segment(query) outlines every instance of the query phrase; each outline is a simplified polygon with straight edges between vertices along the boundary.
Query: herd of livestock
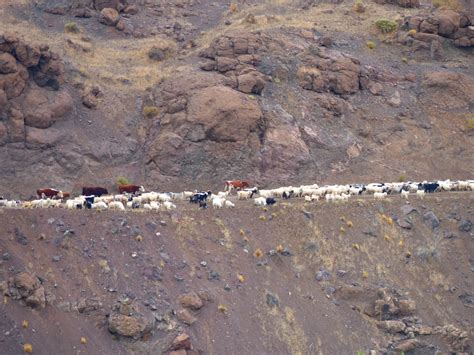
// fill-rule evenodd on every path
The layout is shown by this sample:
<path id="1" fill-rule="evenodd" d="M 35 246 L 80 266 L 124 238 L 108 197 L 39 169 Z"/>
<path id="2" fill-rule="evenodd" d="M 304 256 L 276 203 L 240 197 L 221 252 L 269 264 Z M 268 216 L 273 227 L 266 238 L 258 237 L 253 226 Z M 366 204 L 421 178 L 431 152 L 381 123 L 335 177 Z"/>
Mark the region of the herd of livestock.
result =
<path id="1" fill-rule="evenodd" d="M 186 191 L 178 193 L 170 192 L 146 192 L 143 186 L 133 185 L 122 185 L 118 187 L 119 194 L 110 194 L 106 188 L 98 187 L 84 187 L 80 196 L 72 197 L 67 193 L 60 190 L 49 188 L 37 190 L 38 199 L 29 201 L 9 200 L 0 197 L 0 207 L 7 208 L 47 208 L 88 209 L 103 210 L 107 209 L 120 210 L 136 209 L 153 210 L 169 210 L 176 209 L 176 201 L 188 201 L 199 206 L 199 209 L 206 209 L 208 204 L 214 208 L 234 208 L 236 201 L 253 200 L 254 205 L 258 206 L 273 205 L 279 199 L 302 198 L 309 203 L 323 200 L 329 202 L 345 202 L 352 196 L 371 195 L 376 199 L 382 200 L 389 195 L 399 195 L 403 198 L 407 199 L 412 195 L 422 199 L 426 194 L 444 191 L 474 191 L 474 180 L 407 182 L 360 184 L 344 185 L 330 185 L 320 186 L 316 184 L 296 187 L 291 186 L 272 189 L 260 189 L 256 187 L 251 188 L 248 182 L 237 180 L 232 181 L 226 181 L 224 190 L 216 193 L 209 191 Z"/>

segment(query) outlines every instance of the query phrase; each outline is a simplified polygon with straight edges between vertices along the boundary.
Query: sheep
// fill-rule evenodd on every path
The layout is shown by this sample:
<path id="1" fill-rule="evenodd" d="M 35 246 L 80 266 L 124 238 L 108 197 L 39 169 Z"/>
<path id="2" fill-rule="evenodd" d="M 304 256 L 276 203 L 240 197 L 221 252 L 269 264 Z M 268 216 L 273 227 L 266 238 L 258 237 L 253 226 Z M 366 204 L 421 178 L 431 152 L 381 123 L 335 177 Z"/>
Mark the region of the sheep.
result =
<path id="1" fill-rule="evenodd" d="M 108 206 L 109 209 L 120 210 L 125 210 L 125 208 L 122 202 L 118 201 L 113 201 L 109 203 Z"/>
<path id="2" fill-rule="evenodd" d="M 159 203 L 155 201 L 151 201 L 150 204 L 152 210 L 159 210 L 159 209 L 161 205 Z"/>
<path id="3" fill-rule="evenodd" d="M 126 204 L 128 202 L 129 198 L 124 194 L 119 194 L 114 196 L 114 201 L 117 201 L 123 203 L 121 204 Z"/>
<path id="4" fill-rule="evenodd" d="M 268 197 L 272 197 L 272 195 L 273 195 L 271 190 L 259 190 L 259 193 L 260 197 L 264 197 L 264 198 Z"/>
<path id="5" fill-rule="evenodd" d="M 425 191 L 423 190 L 417 190 L 416 193 L 417 197 L 421 199 L 423 199 L 425 195 Z"/>
<path id="6" fill-rule="evenodd" d="M 306 195 L 305 197 L 304 195 L 304 201 L 307 202 L 312 202 L 312 196 L 310 196 Z"/>
<path id="7" fill-rule="evenodd" d="M 172 203 L 169 201 L 164 201 L 163 203 L 163 207 L 167 210 L 176 209 L 176 205 Z"/>
<path id="8" fill-rule="evenodd" d="M 255 198 L 254 200 L 254 204 L 258 206 L 265 206 L 266 204 L 266 198 L 262 196 L 262 197 Z"/>
<path id="9" fill-rule="evenodd" d="M 387 195 L 387 192 L 376 192 L 373 194 L 375 199 L 380 200 L 384 199 Z"/>
<path id="10" fill-rule="evenodd" d="M 149 203 L 145 203 L 143 206 L 144 209 L 147 210 L 152 210 L 152 208 L 150 204 Z"/>
<path id="11" fill-rule="evenodd" d="M 75 209 L 82 209 L 85 205 L 85 200 L 83 199 L 78 198 L 76 199 L 66 201 L 65 208 L 68 209 L 74 210 Z"/>
<path id="12" fill-rule="evenodd" d="M 160 193 L 158 196 L 158 200 L 161 202 L 170 202 L 172 199 L 170 195 L 166 193 Z"/>
<path id="13" fill-rule="evenodd" d="M 222 208 L 224 204 L 225 199 L 218 197 L 216 197 L 212 199 L 212 204 L 213 208 Z"/>
<path id="14" fill-rule="evenodd" d="M 402 198 L 408 199 L 410 193 L 409 191 L 401 190 L 401 192 L 400 193 Z"/>
<path id="15" fill-rule="evenodd" d="M 91 205 L 91 208 L 94 209 L 100 210 L 104 210 L 108 208 L 107 204 L 103 201 L 98 201 L 100 202 L 96 202 Z"/>
<path id="16" fill-rule="evenodd" d="M 226 201 L 224 203 L 226 208 L 234 208 L 235 206 L 235 204 L 228 200 L 224 200 Z"/>
<path id="17" fill-rule="evenodd" d="M 182 196 L 183 200 L 184 200 L 188 199 L 194 195 L 194 192 L 188 191 L 184 191 L 182 194 Z"/>
<path id="18" fill-rule="evenodd" d="M 226 191 L 224 192 L 220 191 L 217 196 L 223 198 L 227 197 L 228 196 L 230 191 Z"/>
<path id="19" fill-rule="evenodd" d="M 246 200 L 252 197 L 253 193 L 252 191 L 248 191 L 244 190 L 245 191 L 237 191 L 237 194 L 238 200 Z"/>

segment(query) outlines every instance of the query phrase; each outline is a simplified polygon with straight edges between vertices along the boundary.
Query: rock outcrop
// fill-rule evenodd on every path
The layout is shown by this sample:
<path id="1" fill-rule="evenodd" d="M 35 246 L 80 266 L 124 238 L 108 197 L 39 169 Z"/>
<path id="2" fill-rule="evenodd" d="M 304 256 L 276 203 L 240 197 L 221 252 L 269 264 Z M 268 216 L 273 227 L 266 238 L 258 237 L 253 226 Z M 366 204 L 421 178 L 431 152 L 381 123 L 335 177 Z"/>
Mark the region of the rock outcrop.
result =
<path id="1" fill-rule="evenodd" d="M 2 34 L 0 39 L 0 122 L 3 128 L 0 140 L 1 144 L 9 143 L 22 142 L 26 139 L 25 134 L 25 126 L 46 129 L 65 116 L 72 108 L 73 104 L 71 96 L 65 89 L 61 89 L 61 85 L 64 83 L 63 66 L 57 54 L 51 52 L 47 46 L 27 44 L 16 36 L 11 34 Z M 5 128 L 7 133 L 7 137 L 5 140 Z"/>

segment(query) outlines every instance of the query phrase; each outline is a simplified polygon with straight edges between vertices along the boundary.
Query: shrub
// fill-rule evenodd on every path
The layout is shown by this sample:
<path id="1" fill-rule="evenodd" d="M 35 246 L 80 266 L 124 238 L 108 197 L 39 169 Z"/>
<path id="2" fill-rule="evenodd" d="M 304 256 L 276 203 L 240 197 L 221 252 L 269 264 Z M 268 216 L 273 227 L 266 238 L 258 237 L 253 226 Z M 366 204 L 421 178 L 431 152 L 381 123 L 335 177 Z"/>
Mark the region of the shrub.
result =
<path id="1" fill-rule="evenodd" d="M 364 13 L 366 9 L 366 7 L 363 3 L 362 0 L 356 0 L 352 8 L 354 12 L 359 13 Z"/>
<path id="2" fill-rule="evenodd" d="M 236 13 L 238 11 L 238 7 L 236 3 L 231 3 L 229 10 L 232 13 Z"/>
<path id="3" fill-rule="evenodd" d="M 130 185 L 131 183 L 126 177 L 120 176 L 119 176 L 116 181 L 118 186 L 126 185 Z"/>
<path id="4" fill-rule="evenodd" d="M 145 106 L 143 109 L 143 115 L 147 118 L 151 118 L 155 117 L 159 114 L 159 110 L 158 107 L 154 106 Z"/>
<path id="5" fill-rule="evenodd" d="M 402 61 L 404 64 L 408 64 L 408 58 L 406 57 L 402 57 Z"/>
<path id="6" fill-rule="evenodd" d="M 412 37 L 413 37 L 415 36 L 417 32 L 416 29 L 412 29 L 408 31 L 408 35 Z"/>
<path id="7" fill-rule="evenodd" d="M 367 41 L 366 44 L 368 48 L 372 50 L 376 48 L 376 46 L 375 42 L 371 41 Z"/>
<path id="8" fill-rule="evenodd" d="M 470 131 L 474 130 L 474 117 L 469 117 L 469 115 L 465 122 L 465 126 L 466 130 Z M 474 116 L 474 115 L 470 115 L 470 116 Z"/>
<path id="9" fill-rule="evenodd" d="M 78 27 L 76 23 L 74 22 L 69 22 L 64 25 L 65 32 L 70 33 L 78 33 L 80 32 Z"/>
<path id="10" fill-rule="evenodd" d="M 405 182 L 406 180 L 406 175 L 402 174 L 401 174 L 398 179 L 399 182 Z"/>
<path id="11" fill-rule="evenodd" d="M 376 27 L 383 33 L 389 33 L 395 31 L 397 27 L 397 23 L 396 22 L 385 19 L 380 19 L 375 22 Z"/>

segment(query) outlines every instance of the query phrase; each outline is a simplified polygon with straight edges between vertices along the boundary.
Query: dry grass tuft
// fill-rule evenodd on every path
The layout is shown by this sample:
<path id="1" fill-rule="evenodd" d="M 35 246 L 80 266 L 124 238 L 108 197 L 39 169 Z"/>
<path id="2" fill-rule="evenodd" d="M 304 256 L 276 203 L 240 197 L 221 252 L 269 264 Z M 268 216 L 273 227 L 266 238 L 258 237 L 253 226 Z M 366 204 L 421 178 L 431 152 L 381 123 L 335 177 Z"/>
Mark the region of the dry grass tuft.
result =
<path id="1" fill-rule="evenodd" d="M 432 3 L 432 5 L 436 8 L 447 8 L 453 10 L 461 10 L 461 5 L 459 2 L 459 0 L 433 0 Z"/>
<path id="2" fill-rule="evenodd" d="M 148 118 L 152 118 L 156 117 L 159 113 L 159 111 L 158 107 L 154 106 L 145 106 L 143 109 L 143 113 L 144 117 Z"/>
<path id="3" fill-rule="evenodd" d="M 69 22 L 65 24 L 64 28 L 65 32 L 70 33 L 78 33 L 80 32 L 79 28 L 75 22 Z"/>
<path id="4" fill-rule="evenodd" d="M 362 0 L 356 0 L 352 8 L 354 12 L 359 13 L 364 13 L 366 10 L 366 6 L 363 4 Z"/>
<path id="5" fill-rule="evenodd" d="M 258 249 L 254 252 L 254 256 L 257 258 L 259 258 L 263 256 L 263 253 L 261 249 L 260 248 Z"/>
<path id="6" fill-rule="evenodd" d="M 366 44 L 367 47 L 371 50 L 375 49 L 376 47 L 376 45 L 374 41 L 367 41 Z"/>

